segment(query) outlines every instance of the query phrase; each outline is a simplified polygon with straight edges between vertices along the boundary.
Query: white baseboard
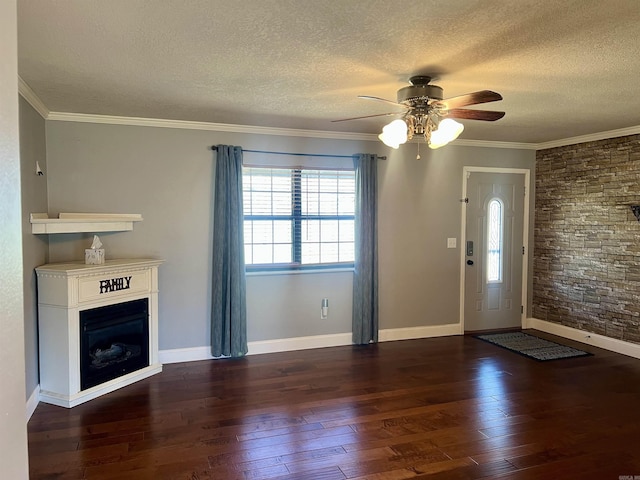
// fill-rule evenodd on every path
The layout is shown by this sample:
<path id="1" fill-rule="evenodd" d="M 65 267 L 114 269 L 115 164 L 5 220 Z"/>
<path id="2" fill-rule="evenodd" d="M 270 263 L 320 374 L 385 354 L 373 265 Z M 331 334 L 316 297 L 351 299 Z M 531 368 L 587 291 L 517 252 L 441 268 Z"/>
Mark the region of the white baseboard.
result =
<path id="1" fill-rule="evenodd" d="M 347 345 L 351 344 L 351 333 L 299 337 L 250 342 L 248 342 L 248 355 L 282 352 L 326 347 Z M 212 356 L 210 346 L 200 346 L 196 347 L 162 350 L 159 351 L 159 359 L 162 364 L 207 360 L 217 358 Z"/>
<path id="2" fill-rule="evenodd" d="M 525 328 L 530 328 L 556 335 L 569 339 L 629 356 L 640 359 L 640 345 L 581 330 L 550 322 L 533 318 L 528 318 L 525 324 Z"/>
<path id="3" fill-rule="evenodd" d="M 248 343 L 249 355 L 257 354 L 281 352 L 338 346 L 350 345 L 352 342 L 352 334 L 348 333 L 330 334 L 324 335 L 299 337 L 251 342 Z"/>
<path id="4" fill-rule="evenodd" d="M 431 326 L 411 327 L 392 329 L 379 330 L 379 341 L 383 342 L 390 341 L 404 340 L 437 337 L 444 336 L 459 335 L 461 332 L 460 324 L 452 324 Z"/>
<path id="5" fill-rule="evenodd" d="M 352 333 L 335 334 L 299 337 L 252 342 L 248 342 L 248 354 L 253 355 L 338 346 L 352 345 Z M 413 327 L 379 330 L 379 342 L 381 342 L 456 335 L 460 334 L 460 324 L 450 324 L 446 325 Z M 210 346 L 193 347 L 163 350 L 159 350 L 159 364 L 166 364 L 215 359 L 212 355 Z M 27 422 L 43 396 L 38 385 L 29 398 L 26 405 L 27 417 Z M 69 402 L 65 400 L 62 405 L 60 400 L 50 395 L 45 392 L 43 401 L 69 407 Z M 73 405 L 79 402 L 74 399 Z"/>
<path id="6" fill-rule="evenodd" d="M 158 358 L 161 365 L 175 363 L 196 361 L 212 359 L 214 358 L 211 354 L 211 346 L 201 346 L 199 347 L 194 347 L 173 349 L 159 350 Z"/>
<path id="7" fill-rule="evenodd" d="M 40 399 L 40 384 L 36 385 L 36 386 L 26 402 L 26 418 L 27 422 L 29 421 L 39 403 Z"/>
<path id="8" fill-rule="evenodd" d="M 352 344 L 352 333 L 335 334 L 299 337 L 250 342 L 248 344 L 248 355 L 271 353 L 350 345 Z M 446 325 L 403 328 L 380 330 L 379 335 L 380 342 L 456 335 L 460 334 L 460 324 L 455 324 Z M 213 359 L 210 346 L 195 347 L 163 350 L 159 350 L 159 362 L 165 364 Z"/>
<path id="9" fill-rule="evenodd" d="M 127 386 L 138 381 L 161 372 L 163 364 L 157 363 L 148 366 L 121 376 L 98 385 L 76 393 L 70 394 L 66 394 L 44 390 L 40 391 L 40 401 L 51 404 L 67 408 L 71 408 L 85 402 Z"/>
<path id="10" fill-rule="evenodd" d="M 640 359 L 640 345 L 604 336 L 546 321 L 533 318 L 526 318 L 524 328 L 531 328 L 583 343 Z M 248 343 L 249 355 L 348 345 L 352 343 L 351 333 L 288 338 L 253 342 Z M 400 328 L 380 330 L 379 335 L 380 342 L 460 335 L 460 324 Z M 210 346 L 195 347 L 163 350 L 159 351 L 159 363 L 165 364 L 213 359 Z M 38 384 L 26 402 L 26 416 L 28 421 L 34 412 L 40 400 L 41 394 Z"/>

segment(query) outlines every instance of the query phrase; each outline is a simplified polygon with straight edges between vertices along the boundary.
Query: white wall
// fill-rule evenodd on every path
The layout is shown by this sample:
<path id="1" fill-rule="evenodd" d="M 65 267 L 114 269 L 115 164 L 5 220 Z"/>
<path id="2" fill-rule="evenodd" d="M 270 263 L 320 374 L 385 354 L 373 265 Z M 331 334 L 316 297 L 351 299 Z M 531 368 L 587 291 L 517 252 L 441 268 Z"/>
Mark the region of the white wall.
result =
<path id="1" fill-rule="evenodd" d="M 295 137 L 264 136 L 161 128 L 47 121 L 49 212 L 74 211 L 140 213 L 145 221 L 135 225 L 134 231 L 101 235 L 108 258 L 146 256 L 163 258 L 167 262 L 160 267 L 159 326 L 161 350 L 210 345 L 210 318 L 212 207 L 215 155 L 209 147 L 215 144 L 235 144 L 248 149 L 345 154 L 364 152 L 376 153 L 378 142 L 336 141 Z M 248 341 L 258 341 L 303 336 L 351 332 L 351 273 L 315 273 L 294 275 L 258 276 L 248 278 Z M 50 235 L 49 250 L 51 262 L 81 259 L 91 240 L 91 234 Z M 329 318 L 321 322 L 319 318 L 320 300 L 324 297 L 330 298 L 331 308 Z"/>
<path id="2" fill-rule="evenodd" d="M 464 241 L 460 238 L 461 220 L 462 175 L 464 166 L 477 166 L 523 168 L 534 171 L 535 151 L 457 146 L 453 144 L 434 151 L 421 148 L 421 160 L 416 160 L 417 145 L 406 145 L 391 153 L 388 160 L 379 164 L 379 221 L 380 329 L 386 329 L 454 324 L 459 323 L 460 248 Z M 447 249 L 447 238 L 457 238 L 457 249 Z"/>
<path id="3" fill-rule="evenodd" d="M 25 364 L 23 310 L 23 285 L 22 262 L 19 136 L 18 117 L 17 52 L 17 33 L 16 0 L 0 1 L 0 286 L 0 322 L 2 329 L 0 340 L 0 383 L 2 390 L 0 397 L 0 463 L 3 479 L 28 479 L 27 441 L 25 397 Z"/>
<path id="4" fill-rule="evenodd" d="M 318 335 L 327 335 L 351 332 L 352 286 L 352 272 L 334 273 L 315 273 L 310 273 L 257 276 L 247 276 L 247 301 L 248 341 L 255 341 L 302 337 Z M 320 319 L 321 299 L 329 299 L 329 313 L 326 319 Z"/>
<path id="5" fill-rule="evenodd" d="M 45 137 L 45 120 L 21 97 L 19 107 L 20 126 L 21 188 L 22 210 L 22 235 L 23 257 L 24 291 L 24 305 L 26 394 L 27 398 L 31 396 L 39 383 L 36 280 L 35 268 L 40 265 L 48 263 L 48 235 L 35 235 L 31 234 L 30 213 L 47 212 L 48 206 L 46 175 L 38 176 L 36 172 L 36 161 L 43 170 L 47 173 Z"/>
<path id="6" fill-rule="evenodd" d="M 459 302 L 459 250 L 446 249 L 446 237 L 460 237 L 462 166 L 467 165 L 503 166 L 534 169 L 534 151 L 449 146 L 434 152 L 423 148 L 421 161 L 415 161 L 416 145 L 405 145 L 395 152 L 377 141 L 334 140 L 117 125 L 46 121 L 49 212 L 72 211 L 141 213 L 145 220 L 134 227 L 134 231 L 101 235 L 108 258 L 142 256 L 162 257 L 167 261 L 160 269 L 160 350 L 209 346 L 210 279 L 213 182 L 215 155 L 209 148 L 213 144 L 234 144 L 249 149 L 331 154 L 376 153 L 390 158 L 379 162 L 379 195 L 380 325 L 382 329 L 444 325 L 458 322 Z M 247 281 L 248 337 L 251 342 L 288 338 L 351 333 L 351 273 L 315 273 L 311 274 L 250 276 Z M 84 249 L 91 244 L 91 234 L 49 236 L 49 255 L 52 262 L 83 258 Z M 319 319 L 320 299 L 330 298 L 330 314 L 326 320 Z"/>

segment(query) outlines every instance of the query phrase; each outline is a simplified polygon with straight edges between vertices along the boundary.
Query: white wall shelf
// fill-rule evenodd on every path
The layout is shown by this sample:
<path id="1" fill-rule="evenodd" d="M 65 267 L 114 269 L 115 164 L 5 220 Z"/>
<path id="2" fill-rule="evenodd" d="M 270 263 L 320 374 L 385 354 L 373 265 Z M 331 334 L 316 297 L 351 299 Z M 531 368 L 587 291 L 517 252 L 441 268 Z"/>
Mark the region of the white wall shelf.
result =
<path id="1" fill-rule="evenodd" d="M 133 230 L 133 223 L 143 221 L 141 214 L 115 214 L 93 213 L 61 213 L 55 217 L 47 213 L 30 213 L 30 219 L 33 234 L 87 233 L 129 231 Z"/>

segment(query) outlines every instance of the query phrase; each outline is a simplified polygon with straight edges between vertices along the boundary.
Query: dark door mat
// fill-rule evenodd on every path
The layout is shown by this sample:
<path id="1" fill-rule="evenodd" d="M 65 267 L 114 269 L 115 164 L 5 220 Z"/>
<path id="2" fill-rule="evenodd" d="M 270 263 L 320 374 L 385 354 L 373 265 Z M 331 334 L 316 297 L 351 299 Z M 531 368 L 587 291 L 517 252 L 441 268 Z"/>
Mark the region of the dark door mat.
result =
<path id="1" fill-rule="evenodd" d="M 507 332 L 505 333 L 500 333 L 476 335 L 475 338 L 485 341 L 504 348 L 539 361 L 546 361 L 585 356 L 589 356 L 593 354 L 575 348 L 559 344 L 536 336 L 521 332 Z"/>

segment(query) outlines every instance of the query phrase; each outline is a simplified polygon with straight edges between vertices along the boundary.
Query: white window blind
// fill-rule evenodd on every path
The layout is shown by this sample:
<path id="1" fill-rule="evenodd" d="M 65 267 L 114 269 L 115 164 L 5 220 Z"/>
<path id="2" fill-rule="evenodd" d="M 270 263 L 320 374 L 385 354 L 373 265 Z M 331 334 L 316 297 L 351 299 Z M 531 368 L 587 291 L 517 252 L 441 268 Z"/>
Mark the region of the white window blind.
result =
<path id="1" fill-rule="evenodd" d="M 265 168 L 243 167 L 243 190 L 245 262 L 249 267 L 309 268 L 353 263 L 354 253 L 355 174 L 353 170 L 325 170 L 294 168 Z"/>

